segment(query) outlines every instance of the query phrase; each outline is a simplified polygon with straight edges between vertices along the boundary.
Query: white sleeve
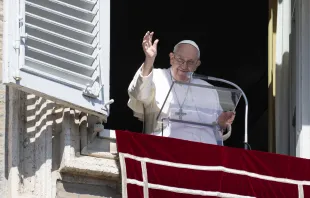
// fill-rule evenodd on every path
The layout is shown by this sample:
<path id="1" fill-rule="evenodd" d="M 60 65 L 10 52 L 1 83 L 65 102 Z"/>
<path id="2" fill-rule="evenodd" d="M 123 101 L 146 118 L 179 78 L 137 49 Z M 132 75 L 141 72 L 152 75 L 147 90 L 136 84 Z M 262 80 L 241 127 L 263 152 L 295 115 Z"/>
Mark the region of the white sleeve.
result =
<path id="1" fill-rule="evenodd" d="M 134 77 L 129 86 L 128 91 L 129 98 L 128 105 L 134 112 L 139 114 L 143 113 L 143 105 L 147 106 L 153 102 L 155 98 L 155 86 L 153 80 L 153 71 L 147 76 L 142 76 L 141 71 L 141 66 L 136 73 Z"/>

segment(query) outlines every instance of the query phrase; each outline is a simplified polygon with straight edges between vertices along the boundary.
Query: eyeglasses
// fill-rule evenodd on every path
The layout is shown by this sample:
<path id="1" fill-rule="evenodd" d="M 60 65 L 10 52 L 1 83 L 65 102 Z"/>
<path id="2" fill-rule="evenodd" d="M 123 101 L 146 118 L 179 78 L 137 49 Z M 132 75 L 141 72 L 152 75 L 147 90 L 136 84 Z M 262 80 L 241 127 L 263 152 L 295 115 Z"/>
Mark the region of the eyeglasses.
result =
<path id="1" fill-rule="evenodd" d="M 186 61 L 183 59 L 178 55 L 174 54 L 174 58 L 179 65 L 184 65 L 186 63 L 187 66 L 191 68 L 195 67 L 197 63 L 198 60 L 194 61 L 195 60 L 190 60 Z"/>

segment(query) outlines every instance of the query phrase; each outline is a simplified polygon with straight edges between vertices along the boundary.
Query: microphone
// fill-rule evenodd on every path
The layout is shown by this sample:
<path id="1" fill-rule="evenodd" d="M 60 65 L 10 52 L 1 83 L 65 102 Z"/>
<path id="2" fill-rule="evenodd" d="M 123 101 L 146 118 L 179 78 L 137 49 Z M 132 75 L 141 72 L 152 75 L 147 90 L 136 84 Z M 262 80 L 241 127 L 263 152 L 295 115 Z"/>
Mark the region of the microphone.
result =
<path id="1" fill-rule="evenodd" d="M 187 72 L 187 77 L 190 79 L 194 78 L 193 77 L 194 72 Z"/>
<path id="2" fill-rule="evenodd" d="M 241 92 L 245 102 L 245 125 L 244 142 L 244 147 L 247 151 L 249 145 L 248 142 L 248 101 L 246 96 L 242 89 L 237 85 L 234 83 L 227 80 L 210 76 L 201 75 L 201 74 L 192 73 L 191 75 L 193 79 L 200 79 L 214 81 L 222 82 L 230 85 L 234 87 L 240 91 Z"/>

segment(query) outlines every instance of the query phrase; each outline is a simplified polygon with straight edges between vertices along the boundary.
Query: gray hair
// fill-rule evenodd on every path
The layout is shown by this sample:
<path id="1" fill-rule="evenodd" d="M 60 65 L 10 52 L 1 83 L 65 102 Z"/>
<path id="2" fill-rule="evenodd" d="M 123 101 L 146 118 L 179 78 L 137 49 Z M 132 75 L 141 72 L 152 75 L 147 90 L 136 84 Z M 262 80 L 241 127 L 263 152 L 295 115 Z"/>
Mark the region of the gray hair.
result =
<path id="1" fill-rule="evenodd" d="M 174 46 L 174 48 L 173 52 L 176 52 L 179 45 L 180 44 L 189 44 L 195 47 L 198 51 L 198 58 L 200 58 L 200 51 L 198 46 L 194 41 L 190 40 L 184 40 L 182 41 L 181 41 Z"/>

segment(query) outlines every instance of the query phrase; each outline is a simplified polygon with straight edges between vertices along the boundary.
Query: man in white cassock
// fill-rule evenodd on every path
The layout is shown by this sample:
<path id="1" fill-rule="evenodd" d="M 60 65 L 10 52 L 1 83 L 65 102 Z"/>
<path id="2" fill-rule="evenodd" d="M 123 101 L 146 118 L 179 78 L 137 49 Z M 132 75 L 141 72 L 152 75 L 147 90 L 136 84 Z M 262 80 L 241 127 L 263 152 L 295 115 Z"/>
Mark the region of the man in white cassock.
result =
<path id="1" fill-rule="evenodd" d="M 142 45 L 145 56 L 145 61 L 137 71 L 129 86 L 128 90 L 129 98 L 128 105 L 133 111 L 135 117 L 144 122 L 144 131 L 149 134 L 158 135 L 192 141 L 213 144 L 221 144 L 219 138 L 224 130 L 233 122 L 235 116 L 235 112 L 223 112 L 222 108 L 220 104 L 218 94 L 215 89 L 201 89 L 186 85 L 174 84 L 172 89 L 160 115 L 161 118 L 167 117 L 190 121 L 198 123 L 212 123 L 216 122 L 218 127 L 201 126 L 176 122 L 172 122 L 162 123 L 157 117 L 164 103 L 170 88 L 173 81 L 186 82 L 211 86 L 208 82 L 198 79 L 191 78 L 191 74 L 201 65 L 199 46 L 194 41 L 188 40 L 184 40 L 175 45 L 173 52 L 169 54 L 171 67 L 167 69 L 161 69 L 153 67 L 157 53 L 158 38 L 153 43 L 153 32 L 147 32 L 143 39 Z"/>

